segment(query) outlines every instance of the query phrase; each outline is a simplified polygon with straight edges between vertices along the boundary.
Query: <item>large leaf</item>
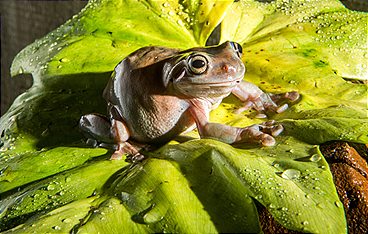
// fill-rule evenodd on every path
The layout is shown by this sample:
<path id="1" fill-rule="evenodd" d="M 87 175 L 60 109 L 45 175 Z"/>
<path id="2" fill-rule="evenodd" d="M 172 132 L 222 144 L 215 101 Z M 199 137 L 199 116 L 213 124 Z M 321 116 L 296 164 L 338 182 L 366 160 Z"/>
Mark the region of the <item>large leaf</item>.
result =
<path id="1" fill-rule="evenodd" d="M 123 1 L 96 0 L 90 2 L 81 12 L 63 25 L 43 38 L 30 45 L 18 54 L 13 63 L 11 70 L 12 75 L 23 73 L 41 73 L 45 76 L 111 71 L 126 55 L 141 47 L 151 45 L 163 45 L 176 48 L 185 48 L 203 45 L 212 31 L 220 21 L 225 11 L 232 1 L 201 1 L 197 0 L 187 1 L 137 1 L 133 0 Z"/>
<path id="2" fill-rule="evenodd" d="M 277 0 L 270 3 L 266 3 L 250 0 L 244 0 L 233 4 L 222 24 L 222 41 L 231 39 L 240 42 L 245 45 L 244 50 L 253 51 L 245 56 L 246 61 L 251 61 L 260 54 L 271 52 L 276 58 L 281 59 L 279 56 L 289 57 L 290 53 L 305 57 L 313 57 L 316 67 L 331 65 L 338 75 L 349 78 L 364 79 L 368 79 L 368 73 L 366 60 L 368 56 L 367 49 L 367 14 L 362 12 L 353 12 L 344 8 L 340 1 L 336 0 L 311 0 L 307 2 L 299 1 L 289 1 Z M 300 65 L 296 62 L 294 67 Z M 253 53 L 257 53 L 256 57 Z"/>
<path id="3" fill-rule="evenodd" d="M 10 109 L 0 120 L 0 128 L 3 133 L 0 162 L 0 207 L 1 229 L 19 232 L 90 232 L 114 233 L 125 230 L 135 232 L 178 232 L 191 233 L 216 232 L 260 232 L 256 203 L 265 206 L 277 221 L 289 229 L 307 232 L 341 233 L 346 231 L 344 212 L 338 198 L 326 163 L 316 145 L 331 140 L 341 140 L 368 143 L 367 98 L 367 85 L 348 82 L 342 78 L 367 79 L 365 46 L 366 14 L 347 10 L 336 0 L 310 1 L 275 1 L 268 3 L 248 0 L 236 1 L 174 1 L 102 0 L 90 2 L 82 12 L 53 32 L 25 48 L 14 60 L 12 68 L 13 75 L 26 72 L 32 73 L 35 81 L 34 86 L 16 100 Z M 283 124 L 285 129 L 276 146 L 268 148 L 246 145 L 231 146 L 211 140 L 195 140 L 180 144 L 173 142 L 156 151 L 144 153 L 149 157 L 146 161 L 131 166 L 122 161 L 106 161 L 112 153 L 104 149 L 87 148 L 76 128 L 81 115 L 92 112 L 105 113 L 105 102 L 100 96 L 114 66 L 129 53 L 140 47 L 148 45 L 161 45 L 185 49 L 195 46 L 203 46 L 216 25 L 222 21 L 222 40 L 235 40 L 243 45 L 247 73 L 245 78 L 272 92 L 296 90 L 302 94 L 301 100 L 282 114 L 270 116 Z M 211 115 L 211 120 L 241 127 L 264 121 L 255 118 L 256 113 L 250 110 L 237 115 L 233 111 L 242 104 L 230 95 Z M 196 131 L 186 136 L 196 137 Z M 349 55 L 347 59 L 340 54 Z"/>

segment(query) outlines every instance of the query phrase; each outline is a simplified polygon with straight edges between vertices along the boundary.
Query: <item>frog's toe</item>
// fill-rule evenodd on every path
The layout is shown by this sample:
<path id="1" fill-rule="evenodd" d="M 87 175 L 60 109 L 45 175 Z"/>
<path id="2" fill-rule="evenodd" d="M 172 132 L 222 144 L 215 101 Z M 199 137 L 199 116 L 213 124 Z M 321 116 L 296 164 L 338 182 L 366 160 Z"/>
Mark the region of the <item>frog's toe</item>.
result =
<path id="1" fill-rule="evenodd" d="M 285 98 L 286 98 L 292 102 L 293 102 L 297 101 L 300 97 L 300 94 L 298 92 L 294 91 L 290 92 L 285 93 Z"/>
<path id="2" fill-rule="evenodd" d="M 264 146 L 272 146 L 276 144 L 276 141 L 274 137 L 275 137 L 281 134 L 284 129 L 282 125 L 281 124 L 277 124 L 276 121 L 272 120 L 268 121 L 261 124 L 256 124 L 243 129 L 240 135 L 241 140 L 239 141 L 244 142 L 255 143 L 259 143 Z"/>
<path id="3" fill-rule="evenodd" d="M 90 138 L 88 138 L 85 143 L 90 146 L 94 147 L 98 147 L 99 145 L 97 140 Z"/>
<path id="4" fill-rule="evenodd" d="M 274 139 L 275 138 L 267 134 L 263 133 L 261 136 L 261 137 L 260 141 L 263 146 L 274 146 L 276 144 L 276 140 Z"/>
<path id="5" fill-rule="evenodd" d="M 275 120 L 272 120 L 265 122 L 259 125 L 259 130 L 264 133 L 266 133 L 273 136 L 277 136 L 281 134 L 283 132 L 284 128 L 281 124 L 277 124 Z"/>
<path id="6" fill-rule="evenodd" d="M 127 162 L 134 163 L 140 162 L 145 159 L 145 156 L 142 154 L 138 153 L 134 155 L 128 155 L 126 159 Z"/>
<path id="7" fill-rule="evenodd" d="M 110 160 L 121 160 L 123 157 L 124 153 L 120 151 L 115 151 L 110 158 Z"/>
<path id="8" fill-rule="evenodd" d="M 283 112 L 289 107 L 288 104 L 284 104 L 280 106 L 276 109 L 276 113 L 282 113 Z"/>
<path id="9" fill-rule="evenodd" d="M 146 158 L 145 157 L 145 156 L 139 153 L 134 154 L 130 154 L 119 151 L 115 151 L 110 158 L 110 160 L 121 160 L 126 154 L 126 157 L 125 161 L 131 163 L 136 163 L 141 161 Z"/>
<path id="10" fill-rule="evenodd" d="M 127 142 L 122 142 L 117 145 L 117 149 L 115 151 L 112 155 L 110 159 L 111 160 L 121 160 L 123 157 L 123 155 L 127 155 L 127 161 L 132 162 L 137 162 L 143 160 L 144 156 L 139 153 L 138 149 L 134 146 Z"/>
<path id="11" fill-rule="evenodd" d="M 283 131 L 284 129 L 282 125 L 276 125 L 278 126 L 274 126 L 271 130 L 271 134 L 272 136 L 276 136 L 280 135 Z"/>
<path id="12" fill-rule="evenodd" d="M 269 94 L 273 102 L 278 103 L 286 101 L 289 102 L 294 102 L 298 100 L 300 98 L 300 94 L 296 91 L 292 91 L 290 92 L 283 93 L 277 94 Z"/>
<path id="13" fill-rule="evenodd" d="M 254 125 L 241 129 L 240 135 L 240 139 L 236 142 L 253 143 L 260 143 L 263 145 L 272 145 L 272 141 L 273 137 L 266 133 L 262 132 L 262 128 L 261 126 L 256 124 L 257 125 Z"/>

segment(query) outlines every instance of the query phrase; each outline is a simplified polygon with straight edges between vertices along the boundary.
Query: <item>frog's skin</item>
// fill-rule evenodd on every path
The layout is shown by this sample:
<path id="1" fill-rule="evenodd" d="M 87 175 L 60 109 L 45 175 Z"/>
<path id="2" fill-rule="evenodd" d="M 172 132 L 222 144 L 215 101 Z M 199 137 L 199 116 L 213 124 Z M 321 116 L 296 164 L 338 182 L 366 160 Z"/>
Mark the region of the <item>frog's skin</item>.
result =
<path id="1" fill-rule="evenodd" d="M 139 151 L 128 142 L 132 141 L 142 143 L 165 143 L 185 131 L 197 127 L 201 138 L 213 138 L 229 144 L 241 142 L 260 143 L 265 146 L 271 146 L 275 144 L 275 137 L 283 131 L 282 126 L 271 121 L 263 124 L 240 128 L 209 122 L 209 112 L 220 104 L 223 99 L 232 93 L 242 101 L 247 108 L 255 108 L 258 112 L 267 111 L 280 112 L 286 109 L 286 105 L 278 106 L 275 101 L 287 99 L 293 101 L 297 100 L 299 96 L 296 92 L 274 95 L 266 94 L 256 86 L 248 82 L 242 81 L 245 71 L 241 56 L 242 50 L 240 45 L 234 42 L 226 42 L 218 46 L 203 48 L 198 47 L 183 51 L 161 47 L 144 47 L 132 53 L 117 65 L 111 79 L 104 91 L 103 95 L 108 104 L 108 118 L 95 114 L 83 115 L 80 120 L 80 127 L 84 132 L 96 145 L 105 146 L 110 144 L 116 146 L 112 159 L 120 159 L 125 152 L 140 159 Z"/>

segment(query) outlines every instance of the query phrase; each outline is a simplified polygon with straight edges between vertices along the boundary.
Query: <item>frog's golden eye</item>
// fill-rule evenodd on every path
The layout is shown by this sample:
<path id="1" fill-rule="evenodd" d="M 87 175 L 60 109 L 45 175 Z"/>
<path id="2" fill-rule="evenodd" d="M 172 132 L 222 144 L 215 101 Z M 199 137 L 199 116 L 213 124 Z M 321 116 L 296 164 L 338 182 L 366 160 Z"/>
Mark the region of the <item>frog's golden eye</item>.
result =
<path id="1" fill-rule="evenodd" d="M 193 72 L 195 74 L 200 74 L 204 73 L 207 69 L 208 65 L 208 62 L 206 58 L 202 55 L 195 55 L 189 59 L 189 67 L 192 73 Z"/>

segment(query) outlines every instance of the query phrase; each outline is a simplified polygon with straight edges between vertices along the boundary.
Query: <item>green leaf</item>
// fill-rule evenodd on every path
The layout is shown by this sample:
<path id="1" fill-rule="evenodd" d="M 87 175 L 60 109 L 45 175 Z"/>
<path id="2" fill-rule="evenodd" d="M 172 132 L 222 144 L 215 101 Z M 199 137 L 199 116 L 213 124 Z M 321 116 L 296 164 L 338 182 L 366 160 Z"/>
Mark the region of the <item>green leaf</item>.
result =
<path id="1" fill-rule="evenodd" d="M 368 26 L 364 23 L 368 20 L 367 13 L 349 11 L 338 1 L 290 1 L 274 1 L 270 3 L 263 3 L 256 1 L 247 0 L 235 2 L 222 23 L 222 41 L 229 40 L 236 40 L 242 43 L 244 53 L 243 60 L 247 68 L 245 79 L 257 84 L 264 90 L 277 93 L 296 90 L 302 95 L 301 100 L 288 111 L 279 115 L 271 116 L 284 124 L 285 133 L 312 144 L 318 144 L 333 140 L 343 140 L 363 143 L 367 143 L 367 84 L 353 83 L 342 78 L 368 79 L 368 70 L 365 62 L 367 55 L 367 38 L 364 34 Z"/>
<path id="2" fill-rule="evenodd" d="M 30 45 L 18 54 L 12 65 L 12 74 L 32 73 L 35 82 L 32 88 L 17 98 L 10 110 L 0 118 L 0 129 L 3 134 L 0 151 L 0 205 L 1 229 L 19 232 L 90 232 L 112 233 L 125 231 L 142 233 L 161 232 L 206 233 L 223 232 L 262 232 L 256 206 L 262 204 L 280 224 L 292 230 L 311 233 L 342 233 L 347 231 L 344 211 L 336 193 L 328 166 L 315 144 L 338 140 L 368 143 L 367 86 L 358 82 L 350 82 L 343 78 L 367 79 L 365 25 L 367 14 L 346 10 L 338 0 L 274 1 L 269 3 L 247 0 L 233 1 L 176 1 L 100 0 L 90 2 L 78 15 L 43 38 Z M 130 165 L 123 161 L 107 161 L 112 152 L 99 148 L 87 148 L 77 127 L 80 116 L 89 113 L 106 113 L 106 104 L 101 95 L 115 65 L 131 52 L 143 46 L 156 45 L 186 49 L 195 46 L 204 46 L 209 35 L 221 21 L 221 40 L 235 40 L 243 45 L 243 60 L 247 68 L 245 79 L 254 82 L 266 91 L 277 93 L 296 90 L 301 94 L 301 100 L 283 113 L 269 116 L 283 124 L 285 129 L 274 147 L 261 147 L 249 145 L 229 145 L 211 140 L 194 140 L 179 144 L 174 141 L 155 151 L 144 152 L 149 158 L 141 163 Z M 255 118 L 256 112 L 249 110 L 238 115 L 233 112 L 242 105 L 234 96 L 230 96 L 210 115 L 211 121 L 241 127 L 265 121 Z M 188 134 L 187 138 L 198 136 L 195 131 Z"/>
<path id="3" fill-rule="evenodd" d="M 11 222 L 15 219 L 22 219 L 27 218 L 34 213 L 52 209 L 71 202 L 89 197 L 96 193 L 100 193 L 111 176 L 129 164 L 123 161 L 114 161 L 100 160 L 98 161 L 94 161 L 86 165 L 75 168 L 44 179 L 32 184 L 26 186 L 18 192 L 15 193 L 2 200 L 0 207 L 0 216 L 5 216 L 4 221 L 1 226 L 5 228 L 3 225 L 7 222 Z M 84 189 L 80 189 L 82 184 Z"/>
<path id="4" fill-rule="evenodd" d="M 259 53 L 259 49 L 264 49 L 261 51 L 272 52 L 273 56 L 282 55 L 286 58 L 291 54 L 298 54 L 298 52 L 305 57 L 313 56 L 322 61 L 315 60 L 315 66 L 318 67 L 330 65 L 338 75 L 349 78 L 362 79 L 368 79 L 368 75 L 367 64 L 363 62 L 367 59 L 367 39 L 366 35 L 367 27 L 367 14 L 362 12 L 355 12 L 345 9 L 341 2 L 336 0 L 325 0 L 321 1 L 313 0 L 307 2 L 295 0 L 293 1 L 286 1 L 278 0 L 271 3 L 263 3 L 251 0 L 244 0 L 233 4 L 232 8 L 223 21 L 221 31 L 222 41 L 229 40 L 234 40 L 244 44 L 244 50 L 252 50 Z M 245 57 L 246 61 L 252 61 L 256 58 L 252 57 Z"/>
<path id="5" fill-rule="evenodd" d="M 18 54 L 13 63 L 11 70 L 12 76 L 23 73 L 44 74 L 43 78 L 56 75 L 109 72 L 126 56 L 138 48 L 150 45 L 158 45 L 177 48 L 185 48 L 204 45 L 209 35 L 221 20 L 222 16 L 232 1 L 201 1 L 197 0 L 187 1 L 139 1 L 131 0 L 125 1 L 93 0 L 77 15 L 60 27 L 43 38 L 28 46 Z"/>
<path id="6" fill-rule="evenodd" d="M 253 201 L 246 198 L 249 196 L 256 200 L 266 207 L 276 220 L 289 229 L 312 233 L 320 232 L 327 233 L 343 233 L 346 227 L 343 209 L 340 206 L 339 199 L 335 192 L 335 188 L 332 182 L 332 178 L 328 169 L 328 164 L 315 146 L 308 145 L 288 137 L 278 138 L 279 143 L 276 147 L 258 148 L 245 150 L 231 147 L 223 143 L 210 140 L 191 141 L 178 145 L 170 145 L 163 148 L 158 152 L 159 156 L 172 159 L 178 163 L 183 173 L 192 184 L 192 189 L 200 200 L 211 208 L 214 213 L 210 213 L 214 221 L 224 219 L 227 212 L 233 214 L 233 229 L 218 229 L 219 232 L 257 232 L 255 212 Z"/>
<path id="7" fill-rule="evenodd" d="M 23 224 L 3 233 L 29 233 L 33 232 L 48 233 L 55 233 L 66 232 L 70 230 L 82 220 L 89 212 L 92 206 L 93 202 L 96 198 L 90 198 L 86 199 L 82 199 L 68 205 L 61 207 L 43 215 L 39 215 L 32 218 Z"/>

